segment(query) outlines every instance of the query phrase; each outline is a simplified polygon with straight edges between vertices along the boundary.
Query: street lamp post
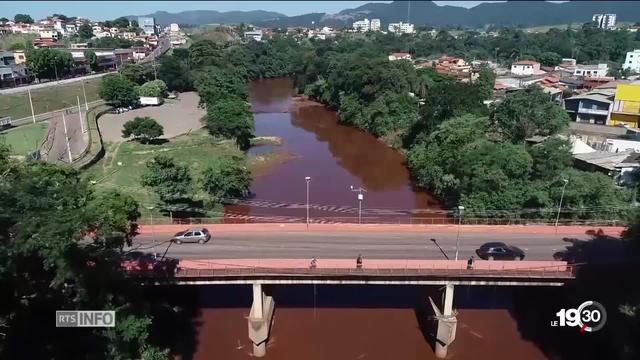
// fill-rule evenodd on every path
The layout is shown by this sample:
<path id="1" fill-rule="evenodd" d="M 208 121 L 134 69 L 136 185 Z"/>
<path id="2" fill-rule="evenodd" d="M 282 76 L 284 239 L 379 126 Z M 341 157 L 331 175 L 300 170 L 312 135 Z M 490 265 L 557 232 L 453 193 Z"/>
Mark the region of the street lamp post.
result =
<path id="1" fill-rule="evenodd" d="M 310 222 L 309 213 L 309 189 L 311 177 L 307 176 L 305 177 L 306 185 L 306 221 L 307 229 L 309 226 L 309 220 Z"/>
<path id="2" fill-rule="evenodd" d="M 447 260 L 449 260 L 449 259 L 447 255 L 437 242 L 436 239 L 432 238 L 430 240 L 435 244 Z"/>
<path id="3" fill-rule="evenodd" d="M 458 260 L 459 250 L 460 235 L 461 223 L 463 212 L 465 208 L 463 207 L 465 206 L 458 206 L 458 214 L 459 218 L 457 235 L 456 246 L 455 256 L 455 260 Z"/>
<path id="4" fill-rule="evenodd" d="M 156 251 L 156 242 L 154 233 L 153 222 L 153 212 L 154 206 L 148 206 L 147 208 L 150 212 L 151 226 L 152 239 L 153 253 L 155 257 Z"/>
<path id="5" fill-rule="evenodd" d="M 362 187 L 356 188 L 354 188 L 352 184 L 350 187 L 351 191 L 356 192 L 358 192 L 357 199 L 358 197 L 359 204 L 358 219 L 358 223 L 361 224 L 361 222 L 362 202 L 364 198 L 364 194 L 363 193 L 367 191 L 367 190 Z"/>
<path id="6" fill-rule="evenodd" d="M 563 198 L 565 190 L 566 187 L 569 181 L 570 180 L 564 179 L 562 179 L 564 183 L 562 190 L 561 197 L 559 204 L 556 221 L 555 224 L 555 229 L 557 233 L 557 231 L 559 220 Z"/>

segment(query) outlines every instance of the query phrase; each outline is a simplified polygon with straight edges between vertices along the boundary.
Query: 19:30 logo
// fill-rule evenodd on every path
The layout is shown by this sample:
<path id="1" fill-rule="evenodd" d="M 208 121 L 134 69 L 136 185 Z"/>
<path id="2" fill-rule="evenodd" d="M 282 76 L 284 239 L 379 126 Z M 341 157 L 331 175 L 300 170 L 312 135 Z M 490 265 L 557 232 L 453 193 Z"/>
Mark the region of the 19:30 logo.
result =
<path id="1" fill-rule="evenodd" d="M 551 321 L 551 327 L 563 327 L 567 326 L 572 327 L 578 327 L 581 332 L 595 332 L 601 329 L 605 325 L 607 318 L 607 312 L 603 305 L 595 301 L 585 301 L 576 309 L 560 309 L 555 315 L 560 319 L 557 321 Z"/>

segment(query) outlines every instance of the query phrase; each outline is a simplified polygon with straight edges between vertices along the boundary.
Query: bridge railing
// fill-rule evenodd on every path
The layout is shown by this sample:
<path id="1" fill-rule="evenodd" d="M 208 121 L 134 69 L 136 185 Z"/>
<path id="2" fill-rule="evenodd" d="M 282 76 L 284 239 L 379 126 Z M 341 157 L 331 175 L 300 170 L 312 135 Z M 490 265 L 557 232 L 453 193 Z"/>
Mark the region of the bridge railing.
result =
<path id="1" fill-rule="evenodd" d="M 402 216 L 363 216 L 359 222 L 358 217 L 317 217 L 309 220 L 311 224 L 396 224 L 419 225 L 457 225 L 459 220 L 452 217 L 424 217 Z M 306 223 L 306 218 L 277 216 L 248 216 L 242 217 L 196 218 L 170 218 L 166 217 L 142 218 L 137 223 L 144 225 L 180 224 L 185 225 L 212 224 L 234 224 L 257 223 Z M 462 219 L 461 224 L 466 225 L 554 225 L 556 220 L 544 219 L 500 218 L 490 218 L 471 217 Z M 626 221 L 599 219 L 565 219 L 558 222 L 558 226 L 626 226 Z"/>
<path id="2" fill-rule="evenodd" d="M 383 276 L 394 277 L 409 277 L 414 276 L 423 277 L 427 276 L 440 277 L 483 278 L 497 278 L 550 279 L 565 278 L 570 279 L 575 277 L 576 264 L 567 264 L 550 266 L 530 268 L 511 269 L 498 265 L 491 268 L 477 269 L 457 268 L 395 268 L 391 269 L 366 267 L 360 268 L 287 268 L 246 267 L 206 268 L 178 268 L 175 276 L 181 278 L 230 277 L 247 276 L 299 276 L 322 277 L 343 276 L 352 277 L 379 277 Z"/>

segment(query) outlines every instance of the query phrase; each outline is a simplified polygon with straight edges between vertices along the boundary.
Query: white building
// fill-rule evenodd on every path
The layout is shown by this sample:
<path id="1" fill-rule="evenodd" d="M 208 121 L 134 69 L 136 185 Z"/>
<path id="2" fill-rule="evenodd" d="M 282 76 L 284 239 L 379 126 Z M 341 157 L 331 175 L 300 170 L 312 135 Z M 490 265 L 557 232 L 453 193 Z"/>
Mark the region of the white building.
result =
<path id="1" fill-rule="evenodd" d="M 640 49 L 636 49 L 633 51 L 627 52 L 626 58 L 624 63 L 623 66 L 624 69 L 628 69 L 637 73 L 640 73 Z"/>
<path id="2" fill-rule="evenodd" d="M 380 19 L 372 19 L 370 23 L 370 30 L 373 31 L 380 31 L 381 27 L 381 23 Z"/>
<path id="3" fill-rule="evenodd" d="M 513 75 L 524 76 L 529 75 L 533 75 L 540 71 L 540 63 L 535 61 L 527 60 L 515 62 L 511 64 L 511 72 Z"/>
<path id="4" fill-rule="evenodd" d="M 404 33 L 408 34 L 414 32 L 414 25 L 410 23 L 406 23 L 400 22 L 398 23 L 390 23 L 388 26 L 388 31 L 394 33 Z"/>
<path id="5" fill-rule="evenodd" d="M 597 23 L 597 27 L 604 29 L 614 29 L 616 24 L 616 14 L 594 14 L 592 18 L 592 21 Z"/>
<path id="6" fill-rule="evenodd" d="M 65 24 L 65 29 L 67 33 L 72 34 L 77 32 L 77 29 L 75 24 Z"/>
<path id="7" fill-rule="evenodd" d="M 370 22 L 369 20 L 365 18 L 364 20 L 354 22 L 353 25 L 352 24 L 354 30 L 361 31 L 369 31 L 370 29 Z"/>
<path id="8" fill-rule="evenodd" d="M 256 41 L 261 41 L 263 34 L 262 30 L 255 30 L 253 31 L 248 31 L 244 33 L 245 40 L 252 39 Z"/>
<path id="9" fill-rule="evenodd" d="M 59 36 L 58 32 L 56 30 L 52 29 L 47 29 L 49 30 L 42 30 L 39 32 L 40 38 L 45 39 L 51 39 L 58 40 Z"/>
<path id="10" fill-rule="evenodd" d="M 574 72 L 574 76 L 591 77 L 606 77 L 609 69 L 607 64 L 587 65 L 576 65 Z"/>
<path id="11" fill-rule="evenodd" d="M 176 23 L 172 23 L 169 28 L 170 30 L 170 32 L 179 32 L 180 30 L 179 25 Z"/>
<path id="12" fill-rule="evenodd" d="M 153 17 L 139 17 L 138 20 L 138 26 L 143 30 L 146 35 L 155 35 L 156 33 L 155 20 Z"/>

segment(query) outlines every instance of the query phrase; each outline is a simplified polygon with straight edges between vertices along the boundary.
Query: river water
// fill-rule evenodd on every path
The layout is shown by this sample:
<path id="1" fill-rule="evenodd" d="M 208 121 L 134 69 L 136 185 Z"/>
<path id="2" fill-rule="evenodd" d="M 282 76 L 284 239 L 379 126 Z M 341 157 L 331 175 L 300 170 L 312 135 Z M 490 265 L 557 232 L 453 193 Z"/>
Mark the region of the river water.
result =
<path id="1" fill-rule="evenodd" d="M 277 151 L 287 153 L 290 159 L 256 175 L 252 188 L 255 197 L 248 204 L 227 206 L 228 215 L 272 216 L 300 219 L 303 215 L 306 191 L 305 175 L 311 177 L 310 189 L 311 217 L 357 217 L 357 194 L 350 190 L 350 185 L 367 188 L 364 201 L 364 209 L 378 209 L 367 213 L 368 217 L 397 215 L 399 210 L 440 209 L 438 202 L 426 192 L 412 188 L 402 154 L 389 148 L 371 136 L 355 129 L 337 124 L 336 114 L 320 106 L 292 106 L 293 85 L 290 79 L 255 80 L 251 85 L 250 95 L 256 122 L 256 135 L 277 136 L 283 138 L 280 146 L 269 145 L 251 148 L 251 156 Z M 264 290 L 275 298 L 276 308 L 266 359 L 292 360 L 357 359 L 379 360 L 394 359 L 434 359 L 432 344 L 433 322 L 429 320 L 432 313 L 427 301 L 430 295 L 438 303 L 441 292 L 437 287 L 400 286 L 388 287 L 366 286 L 271 286 Z M 454 306 L 459 310 L 457 338 L 450 348 L 448 359 L 500 360 L 505 359 L 535 360 L 548 358 L 538 345 L 529 339 L 541 329 L 548 330 L 548 320 L 554 318 L 555 308 L 533 311 L 530 304 L 518 308 L 516 298 L 531 299 L 557 297 L 556 289 L 512 289 L 492 287 L 457 287 Z M 187 358 L 198 360 L 222 359 L 229 360 L 252 359 L 252 345 L 248 337 L 247 319 L 252 297 L 250 285 L 238 286 L 211 286 L 175 289 L 186 293 L 180 297 L 193 300 L 195 333 Z"/>
<path id="2" fill-rule="evenodd" d="M 328 110 L 323 106 L 301 105 L 293 99 L 294 91 L 292 79 L 261 79 L 250 84 L 250 99 L 255 117 L 256 135 L 281 137 L 281 145 L 270 145 L 254 147 L 249 151 L 249 155 L 262 155 L 269 152 L 279 153 L 286 159 L 266 171 L 254 175 L 252 189 L 253 198 L 243 205 L 226 206 L 227 215 L 275 216 L 300 219 L 305 216 L 306 196 L 306 176 L 310 177 L 309 189 L 310 217 L 317 220 L 354 221 L 358 214 L 358 194 L 349 188 L 364 188 L 363 215 L 371 222 L 378 222 L 408 214 L 421 209 L 440 209 L 439 202 L 423 190 L 413 188 L 403 154 L 390 148 L 374 137 L 360 130 L 338 124 L 336 112 Z"/>

